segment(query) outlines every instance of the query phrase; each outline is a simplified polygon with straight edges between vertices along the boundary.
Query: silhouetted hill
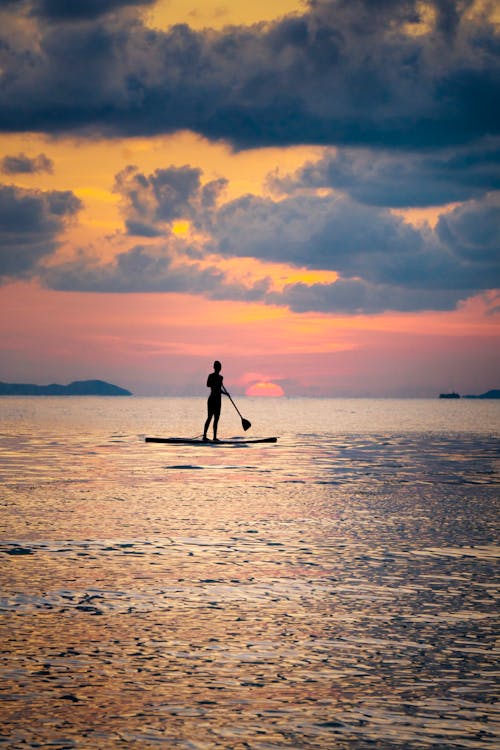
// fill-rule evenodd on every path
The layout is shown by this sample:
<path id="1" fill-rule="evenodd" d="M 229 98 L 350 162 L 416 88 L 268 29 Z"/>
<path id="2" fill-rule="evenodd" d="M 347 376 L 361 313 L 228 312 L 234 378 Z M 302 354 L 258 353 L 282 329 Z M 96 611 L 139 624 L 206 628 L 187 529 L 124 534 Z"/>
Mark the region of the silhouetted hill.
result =
<path id="1" fill-rule="evenodd" d="M 85 381 L 74 381 L 68 385 L 52 384 L 44 386 L 32 384 L 8 383 L 0 382 L 0 395 L 31 396 L 131 396 L 131 392 L 118 386 L 106 382 L 101 380 L 87 380 Z"/>
<path id="2" fill-rule="evenodd" d="M 500 399 L 500 389 L 492 389 L 480 395 L 470 395 L 464 396 L 464 398 L 468 398 L 489 399 Z"/>

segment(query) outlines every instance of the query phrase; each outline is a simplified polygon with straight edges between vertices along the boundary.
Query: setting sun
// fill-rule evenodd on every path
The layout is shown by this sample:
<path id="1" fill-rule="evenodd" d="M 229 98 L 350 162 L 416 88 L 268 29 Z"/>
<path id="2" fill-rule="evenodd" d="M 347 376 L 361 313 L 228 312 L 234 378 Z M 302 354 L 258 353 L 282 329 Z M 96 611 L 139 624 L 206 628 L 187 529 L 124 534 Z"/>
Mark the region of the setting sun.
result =
<path id="1" fill-rule="evenodd" d="M 284 392 L 280 385 L 270 382 L 265 382 L 262 381 L 251 384 L 246 390 L 246 396 L 256 396 L 279 397 L 283 396 Z"/>

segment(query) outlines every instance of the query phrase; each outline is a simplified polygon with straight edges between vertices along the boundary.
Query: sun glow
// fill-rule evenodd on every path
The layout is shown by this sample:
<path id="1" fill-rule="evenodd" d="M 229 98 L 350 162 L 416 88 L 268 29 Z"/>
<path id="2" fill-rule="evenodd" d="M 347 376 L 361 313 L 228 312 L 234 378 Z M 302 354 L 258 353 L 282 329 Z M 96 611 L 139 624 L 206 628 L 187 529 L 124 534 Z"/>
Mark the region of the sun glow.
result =
<path id="1" fill-rule="evenodd" d="M 245 394 L 249 396 L 279 397 L 284 396 L 284 392 L 281 386 L 275 383 L 262 381 L 254 383 L 247 388 Z"/>
<path id="2" fill-rule="evenodd" d="M 175 235 L 180 236 L 187 236 L 189 232 L 190 228 L 190 222 L 186 220 L 178 220 L 173 223 L 172 230 Z"/>

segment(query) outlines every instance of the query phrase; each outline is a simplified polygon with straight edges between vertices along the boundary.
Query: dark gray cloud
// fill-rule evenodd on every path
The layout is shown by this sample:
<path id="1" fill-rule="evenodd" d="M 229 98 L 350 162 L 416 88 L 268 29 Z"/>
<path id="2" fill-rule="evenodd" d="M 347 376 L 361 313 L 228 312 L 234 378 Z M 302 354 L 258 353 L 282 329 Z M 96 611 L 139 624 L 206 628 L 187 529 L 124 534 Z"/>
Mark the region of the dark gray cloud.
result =
<path id="1" fill-rule="evenodd" d="M 58 23 L 64 2 L 32 4 L 35 11 L 46 8 L 38 47 L 22 29 L 22 13 L 4 14 L 0 58 L 3 73 L 0 90 L 0 127 L 4 130 L 35 130 L 59 133 L 74 130 L 119 135 L 166 133 L 188 128 L 212 139 L 226 139 L 238 148 L 305 143 L 403 148 L 441 147 L 469 143 L 498 132 L 500 107 L 499 44 L 495 29 L 483 15 L 465 13 L 470 3 L 430 0 L 437 18 L 434 28 L 417 36 L 406 33 L 406 24 L 418 22 L 422 5 L 416 0 L 375 2 L 367 0 L 310 2 L 303 15 L 286 17 L 273 23 L 196 32 L 181 24 L 166 31 L 146 29 L 139 17 L 124 12 L 72 24 Z M 103 3 L 104 8 L 117 8 L 124 3 Z M 86 3 L 75 3 L 67 13 Z"/>
<path id="2" fill-rule="evenodd" d="M 83 0 L 40 0 L 35 0 L 33 10 L 34 14 L 46 19 L 53 20 L 76 20 L 97 18 L 105 14 L 131 7 L 139 8 L 152 5 L 156 0 Z"/>
<path id="3" fill-rule="evenodd" d="M 500 287 L 500 194 L 486 196 L 482 201 L 470 201 L 441 216 L 434 232 L 429 228 L 414 231 L 421 237 L 418 242 L 409 234 L 400 234 L 400 245 L 395 244 L 385 252 L 375 249 L 373 253 L 365 251 L 353 252 L 347 263 L 334 261 L 332 265 L 341 275 L 336 283 L 307 285 L 302 283 L 288 285 L 281 293 L 267 295 L 265 301 L 287 306 L 297 312 L 315 311 L 343 313 L 374 313 L 385 311 L 450 310 L 473 294 Z M 385 218 L 381 226 L 388 220 L 384 211 Z"/>
<path id="4" fill-rule="evenodd" d="M 229 282 L 223 272 L 215 266 L 204 267 L 197 263 L 174 262 L 172 249 L 138 245 L 117 255 L 115 259 L 107 263 L 102 263 L 97 259 L 81 255 L 69 262 L 48 267 L 42 271 L 41 276 L 43 282 L 52 289 L 71 291 L 84 291 L 116 293 L 167 292 L 197 294 L 216 299 L 228 299 L 249 300 L 262 299 L 269 286 L 269 280 L 263 279 L 253 285 L 247 286 Z"/>
<path id="5" fill-rule="evenodd" d="M 129 7 L 137 7 L 152 5 L 157 0 L 1 0 L 0 9 L 7 7 L 14 8 L 19 11 L 24 10 L 30 14 L 43 20 L 58 21 L 78 21 L 92 19 Z"/>
<path id="6" fill-rule="evenodd" d="M 252 257 L 316 269 L 340 271 L 349 276 L 366 274 L 369 267 L 372 274 L 376 274 L 383 260 L 391 259 L 392 264 L 398 259 L 407 264 L 424 252 L 427 240 L 422 233 L 388 210 L 359 204 L 349 199 L 331 196 L 297 195 L 278 201 L 249 195 L 223 205 L 219 211 L 213 228 L 214 250 L 229 257 Z"/>
<path id="7" fill-rule="evenodd" d="M 42 153 L 35 157 L 30 157 L 22 153 L 15 155 L 7 155 L 0 161 L 0 170 L 5 174 L 13 175 L 16 174 L 24 174 L 46 172 L 53 173 L 53 161 Z"/>
<path id="8" fill-rule="evenodd" d="M 112 292 L 122 293 L 131 292 L 182 292 L 186 291 L 208 293 L 213 286 L 222 282 L 223 274 L 215 269 L 197 272 L 199 267 L 192 267 L 192 276 L 185 265 L 175 267 L 172 263 L 172 254 L 168 251 L 142 245 L 137 245 L 126 251 L 119 254 L 111 262 L 103 263 L 98 259 L 80 253 L 74 260 L 46 268 L 41 277 L 47 285 L 58 290 Z"/>
<path id="9" fill-rule="evenodd" d="M 212 181 L 202 186 L 201 181 L 202 170 L 188 166 L 160 168 L 150 175 L 143 174 L 135 167 L 130 165 L 116 175 L 114 190 L 122 196 L 122 207 L 128 234 L 151 237 L 170 233 L 170 223 L 180 219 L 187 219 L 198 225 L 205 223 L 227 181 L 222 179 Z"/>
<path id="10" fill-rule="evenodd" d="M 347 192 L 355 201 L 377 206 L 402 207 L 423 207 L 470 200 L 491 191 L 500 189 L 500 142 L 496 140 L 465 149 L 445 150 L 436 153 L 405 153 L 359 149 L 340 149 L 334 154 L 328 153 L 320 160 L 306 164 L 294 175 L 286 177 L 273 176 L 269 183 L 274 189 L 291 192 L 305 188 L 331 188 Z"/>
<path id="11" fill-rule="evenodd" d="M 361 279 L 340 279 L 333 283 L 308 285 L 301 283 L 288 285 L 281 293 L 268 295 L 267 301 L 276 304 L 285 305 L 295 312 L 318 312 L 348 314 L 372 314 L 388 311 L 410 312 L 426 310 L 453 310 L 459 301 L 470 296 L 470 290 L 442 289 L 409 289 L 405 286 L 372 283 Z"/>
<path id="12" fill-rule="evenodd" d="M 445 214 L 440 217 L 436 228 L 437 234 L 446 246 L 452 249 L 456 256 L 465 262 L 470 264 L 483 265 L 491 270 L 496 269 L 491 278 L 490 282 L 491 286 L 500 286 L 500 194 L 492 194 L 482 201 L 472 201 L 456 208 L 450 213 Z"/>
<path id="13" fill-rule="evenodd" d="M 360 278 L 369 283 L 394 285 L 410 289 L 449 289 L 474 291 L 500 286 L 500 194 L 494 193 L 478 201 L 470 201 L 441 217 L 435 230 L 425 225 L 418 229 L 387 209 L 360 204 L 347 198 L 294 195 L 279 202 L 248 196 L 226 204 L 218 212 L 213 231 L 215 249 L 223 255 L 251 257 L 287 263 L 308 268 L 337 271 L 345 279 Z"/>
<path id="14" fill-rule="evenodd" d="M 57 191 L 45 192 L 23 189 L 13 186 L 0 186 L 0 277 L 23 277 L 32 275 L 36 272 L 39 261 L 52 254 L 58 245 L 58 236 L 64 228 L 66 220 L 74 215 L 82 207 L 79 200 L 71 191 Z"/>

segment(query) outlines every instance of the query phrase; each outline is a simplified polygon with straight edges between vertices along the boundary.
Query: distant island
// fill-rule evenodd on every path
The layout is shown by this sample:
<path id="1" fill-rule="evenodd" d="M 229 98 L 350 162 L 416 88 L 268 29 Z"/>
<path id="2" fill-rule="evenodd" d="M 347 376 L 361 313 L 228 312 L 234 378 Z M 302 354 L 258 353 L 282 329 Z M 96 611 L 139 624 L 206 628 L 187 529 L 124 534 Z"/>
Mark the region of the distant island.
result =
<path id="1" fill-rule="evenodd" d="M 86 380 L 84 381 L 74 381 L 67 385 L 54 384 L 42 385 L 0 382 L 0 396 L 8 395 L 13 396 L 132 396 L 131 392 L 125 389 L 101 380 Z"/>
<path id="2" fill-rule="evenodd" d="M 471 399 L 500 399 L 500 389 L 493 389 L 479 395 L 466 395 L 462 398 Z M 450 393 L 443 393 L 439 395 L 439 399 L 458 399 L 462 397 L 456 392 L 452 392 Z"/>
<path id="3" fill-rule="evenodd" d="M 500 399 L 500 389 L 492 389 L 483 394 L 479 395 L 465 395 L 464 398 L 471 399 Z"/>

